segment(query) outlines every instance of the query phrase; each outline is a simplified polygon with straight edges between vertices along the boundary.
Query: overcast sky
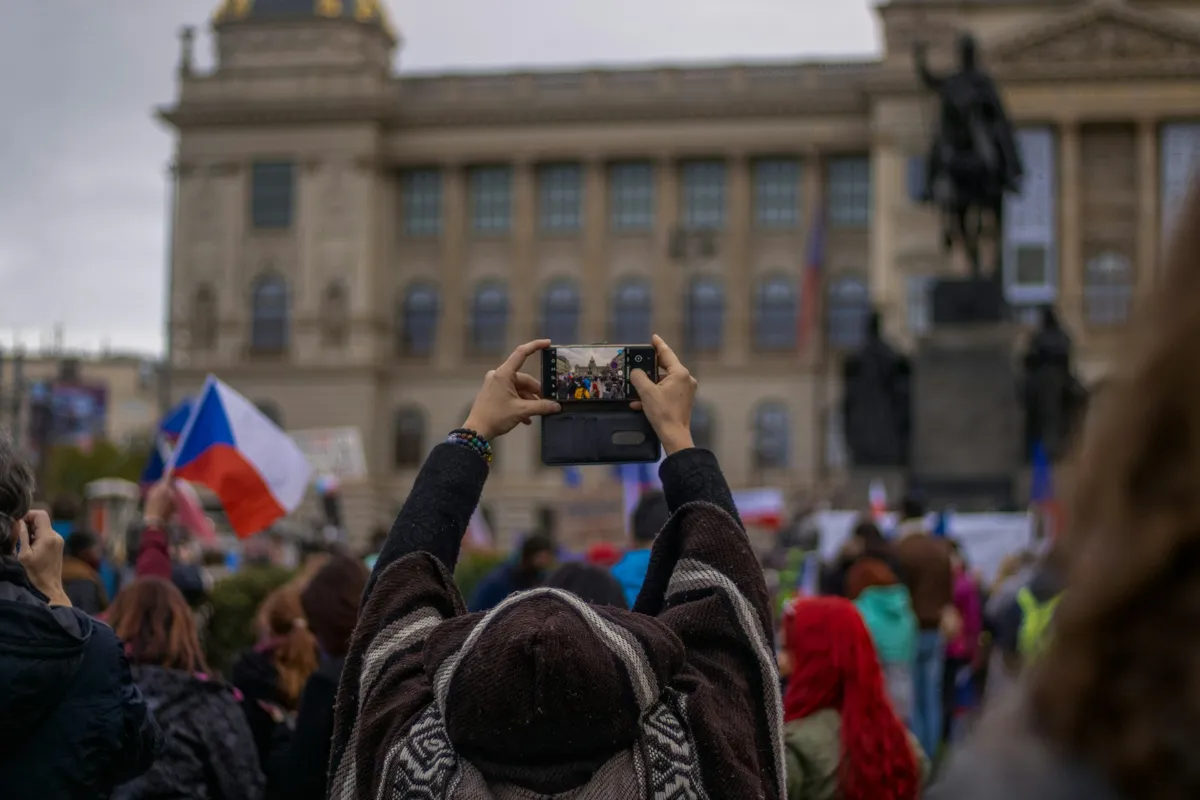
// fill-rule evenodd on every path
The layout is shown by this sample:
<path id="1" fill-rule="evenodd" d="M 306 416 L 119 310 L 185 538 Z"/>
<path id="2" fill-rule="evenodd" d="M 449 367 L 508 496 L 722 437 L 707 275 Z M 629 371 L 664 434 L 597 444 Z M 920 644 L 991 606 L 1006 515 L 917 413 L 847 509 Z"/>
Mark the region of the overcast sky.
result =
<path id="1" fill-rule="evenodd" d="M 161 352 L 165 275 L 166 168 L 172 148 L 171 135 L 150 116 L 153 107 L 173 99 L 178 29 L 185 24 L 204 26 L 218 0 L 0 0 L 6 9 L 0 29 L 0 203 L 0 344 L 7 349 L 18 336 L 28 348 L 50 342 L 54 325 L 62 323 L 67 346 Z M 405 42 L 399 56 L 400 70 L 473 69 L 555 65 L 814 57 L 863 56 L 877 50 L 878 30 L 865 0 L 440 0 L 388 0 Z M 209 65 L 211 44 L 206 34 L 198 45 L 201 66 Z"/>

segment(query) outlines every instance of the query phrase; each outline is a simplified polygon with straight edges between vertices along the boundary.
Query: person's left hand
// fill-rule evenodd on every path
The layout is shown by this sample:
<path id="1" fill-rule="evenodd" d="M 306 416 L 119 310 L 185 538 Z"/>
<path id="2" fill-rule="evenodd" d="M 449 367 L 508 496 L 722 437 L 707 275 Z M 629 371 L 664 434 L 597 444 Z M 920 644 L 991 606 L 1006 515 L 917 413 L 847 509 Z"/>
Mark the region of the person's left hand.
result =
<path id="1" fill-rule="evenodd" d="M 518 423 L 531 424 L 533 417 L 558 413 L 562 408 L 557 402 L 542 398 L 540 383 L 534 378 L 520 372 L 526 361 L 530 356 L 550 346 L 550 339 L 541 339 L 518 346 L 504 364 L 488 373 L 463 427 L 473 431 L 489 441 L 510 432 Z"/>

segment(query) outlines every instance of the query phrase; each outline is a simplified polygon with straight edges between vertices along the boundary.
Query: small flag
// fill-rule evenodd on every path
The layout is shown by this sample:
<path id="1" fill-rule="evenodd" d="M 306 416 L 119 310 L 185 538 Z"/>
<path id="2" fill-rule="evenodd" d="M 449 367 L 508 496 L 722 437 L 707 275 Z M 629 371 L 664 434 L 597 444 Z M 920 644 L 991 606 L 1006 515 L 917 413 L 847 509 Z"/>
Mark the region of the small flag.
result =
<path id="1" fill-rule="evenodd" d="M 158 481 L 164 476 L 166 464 L 170 459 L 171 450 L 181 434 L 193 409 L 191 399 L 185 399 L 165 415 L 158 427 L 150 457 L 139 481 L 144 486 L 148 486 Z"/>
<path id="2" fill-rule="evenodd" d="M 303 453 L 290 437 L 244 397 L 210 374 L 199 395 L 168 464 L 167 473 L 205 486 L 217 495 L 236 534 L 242 539 L 260 532 L 299 506 L 309 485 L 311 468 Z"/>
<path id="3" fill-rule="evenodd" d="M 797 588 L 798 597 L 815 597 L 819 595 L 820 575 L 820 560 L 817 552 L 811 552 L 806 555 L 800 573 Z"/>
<path id="4" fill-rule="evenodd" d="M 572 466 L 564 467 L 563 473 L 564 483 L 568 488 L 578 488 L 582 486 L 583 482 L 583 476 L 581 471 L 578 467 Z"/>
<path id="5" fill-rule="evenodd" d="M 215 544 L 217 540 L 216 532 L 212 521 L 205 513 L 200 499 L 196 491 L 187 481 L 176 480 L 171 484 L 174 491 L 175 507 L 177 518 L 180 524 L 199 540 L 209 544 Z"/>
<path id="6" fill-rule="evenodd" d="M 1048 452 L 1041 441 L 1035 444 L 1032 456 L 1030 498 L 1031 505 L 1044 524 L 1040 527 L 1046 540 L 1055 538 L 1064 526 L 1062 509 L 1056 497 L 1053 482 L 1053 467 Z"/>
<path id="7" fill-rule="evenodd" d="M 813 337 L 816 329 L 825 256 L 825 233 L 824 210 L 819 204 L 813 215 L 813 220 L 808 233 L 808 246 L 804 274 L 801 289 L 798 340 L 798 352 L 804 353 Z"/>
<path id="8" fill-rule="evenodd" d="M 881 479 L 873 479 L 870 483 L 868 489 L 868 497 L 869 507 L 873 520 L 878 524 L 887 513 L 888 501 L 886 487 Z"/>
<path id="9" fill-rule="evenodd" d="M 471 517 L 464 539 L 464 543 L 469 549 L 484 550 L 492 548 L 494 540 L 491 530 L 481 508 L 477 506 Z"/>
<path id="10" fill-rule="evenodd" d="M 744 525 L 771 530 L 777 530 L 782 526 L 785 504 L 782 490 L 773 488 L 734 491 L 732 495 L 735 507 Z"/>

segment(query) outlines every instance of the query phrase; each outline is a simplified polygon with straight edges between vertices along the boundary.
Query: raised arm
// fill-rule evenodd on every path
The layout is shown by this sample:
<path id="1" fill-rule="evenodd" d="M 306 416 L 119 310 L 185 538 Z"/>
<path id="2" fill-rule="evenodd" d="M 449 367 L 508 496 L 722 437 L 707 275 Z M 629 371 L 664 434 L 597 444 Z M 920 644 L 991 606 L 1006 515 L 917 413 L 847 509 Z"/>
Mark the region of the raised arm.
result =
<path id="1" fill-rule="evenodd" d="M 924 43 L 918 43 L 914 48 L 914 61 L 919 76 L 923 84 L 932 91 L 936 92 L 940 91 L 943 83 L 943 79 L 937 76 L 929 69 L 927 59 L 927 45 Z"/>

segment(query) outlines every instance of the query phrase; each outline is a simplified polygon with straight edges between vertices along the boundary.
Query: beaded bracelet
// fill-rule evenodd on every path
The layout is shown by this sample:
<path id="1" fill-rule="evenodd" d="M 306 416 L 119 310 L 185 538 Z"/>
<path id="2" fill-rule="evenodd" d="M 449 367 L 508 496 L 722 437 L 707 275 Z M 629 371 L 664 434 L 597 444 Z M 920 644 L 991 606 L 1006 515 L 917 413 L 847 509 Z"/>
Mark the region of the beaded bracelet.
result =
<path id="1" fill-rule="evenodd" d="M 493 459 L 493 451 L 490 443 L 476 432 L 468 429 L 463 428 L 452 431 L 449 435 L 447 441 L 465 446 L 476 452 L 489 465 Z"/>

